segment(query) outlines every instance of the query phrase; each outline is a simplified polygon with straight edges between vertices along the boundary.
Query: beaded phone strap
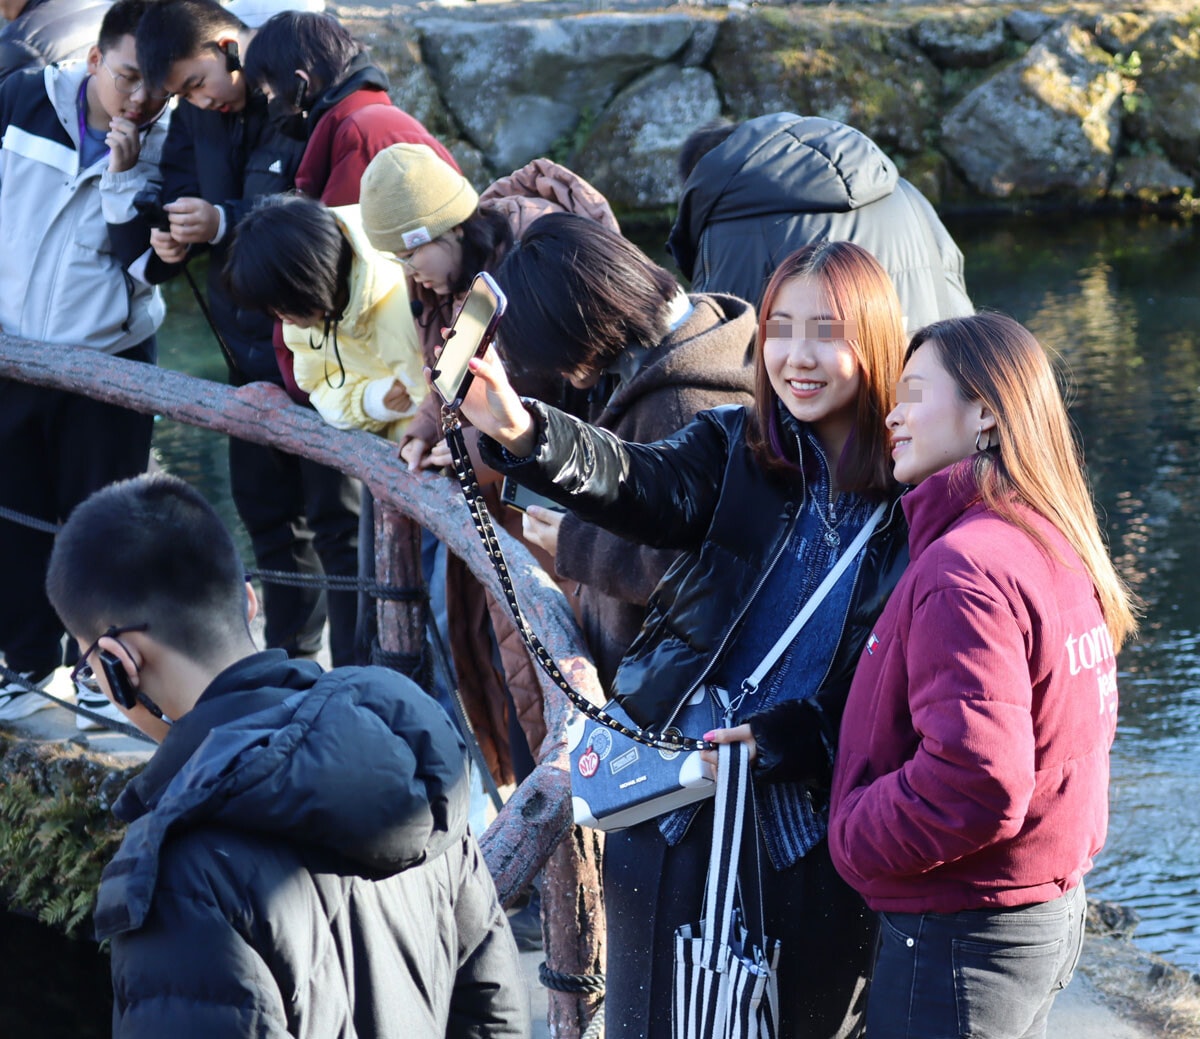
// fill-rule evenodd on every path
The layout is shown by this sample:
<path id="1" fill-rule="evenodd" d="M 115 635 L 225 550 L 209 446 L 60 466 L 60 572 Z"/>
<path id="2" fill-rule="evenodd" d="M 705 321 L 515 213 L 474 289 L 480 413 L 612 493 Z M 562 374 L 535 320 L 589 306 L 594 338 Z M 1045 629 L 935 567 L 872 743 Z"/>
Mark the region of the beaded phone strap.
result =
<path id="1" fill-rule="evenodd" d="M 474 525 L 501 584 L 510 613 L 525 644 L 540 667 L 577 708 L 589 718 L 637 742 L 653 748 L 673 752 L 711 749 L 717 745 L 706 741 L 668 733 L 660 733 L 638 727 L 631 728 L 588 700 L 567 682 L 553 659 L 528 624 L 513 589 L 507 566 L 472 464 L 467 453 L 457 411 L 444 407 L 442 414 L 443 431 L 453 457 L 455 474 L 463 491 Z"/>

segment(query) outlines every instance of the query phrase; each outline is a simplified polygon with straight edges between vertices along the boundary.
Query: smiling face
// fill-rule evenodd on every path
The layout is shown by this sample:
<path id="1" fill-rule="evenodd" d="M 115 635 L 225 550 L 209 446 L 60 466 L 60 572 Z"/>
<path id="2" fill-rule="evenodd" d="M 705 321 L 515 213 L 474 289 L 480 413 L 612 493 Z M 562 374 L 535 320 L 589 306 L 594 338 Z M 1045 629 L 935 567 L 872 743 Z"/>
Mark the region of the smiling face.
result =
<path id="1" fill-rule="evenodd" d="M 839 459 L 854 424 L 861 381 L 861 366 L 848 340 L 856 336 L 852 324 L 838 320 L 830 304 L 824 284 L 814 277 L 797 277 L 785 283 L 776 295 L 766 319 L 766 335 L 763 347 L 763 360 L 771 386 L 792 416 L 812 426 L 829 459 Z"/>
<path id="2" fill-rule="evenodd" d="M 989 409 L 980 402 L 963 400 L 955 381 L 943 365 L 936 341 L 931 338 L 917 348 L 906 364 L 897 387 L 897 404 L 888 416 L 887 425 L 891 433 L 894 474 L 899 483 L 916 484 L 944 468 L 975 453 L 977 435 L 993 430 L 995 420 Z"/>
<path id="3" fill-rule="evenodd" d="M 244 76 L 240 70 L 231 71 L 226 48 L 237 40 L 232 36 L 204 46 L 193 57 L 174 62 L 165 80 L 164 89 L 168 92 L 177 95 L 198 108 L 223 112 L 239 112 L 246 105 L 246 90 Z"/>

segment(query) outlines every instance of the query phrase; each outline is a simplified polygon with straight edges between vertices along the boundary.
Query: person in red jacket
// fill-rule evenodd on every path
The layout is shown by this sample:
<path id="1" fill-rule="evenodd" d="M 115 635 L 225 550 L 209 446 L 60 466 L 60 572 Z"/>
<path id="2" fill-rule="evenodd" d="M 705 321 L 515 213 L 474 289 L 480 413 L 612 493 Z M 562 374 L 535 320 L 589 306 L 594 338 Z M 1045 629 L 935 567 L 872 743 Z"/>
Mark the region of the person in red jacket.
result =
<path id="1" fill-rule="evenodd" d="M 372 63 L 364 47 L 331 15 L 305 11 L 284 11 L 267 20 L 254 36 L 245 56 L 245 75 L 268 95 L 272 118 L 284 133 L 307 143 L 294 183 L 299 191 L 330 206 L 358 204 L 362 173 L 377 153 L 396 143 L 425 144 L 456 171 L 459 167 L 448 150 L 415 118 L 394 105 L 388 94 L 389 83 L 385 73 Z"/>
<path id="2" fill-rule="evenodd" d="M 1132 597 L 1111 564 L 1050 362 L 1033 335 L 1007 316 L 983 314 L 934 323 L 913 336 L 889 421 L 896 479 L 916 486 L 901 500 L 909 521 L 910 564 L 866 643 L 843 716 L 832 794 L 829 840 L 834 865 L 881 919 L 867 1014 L 867 1039 L 933 1036 L 1043 1037 L 1054 996 L 1067 984 L 1079 957 L 1086 909 L 1082 879 L 1105 840 L 1109 751 L 1117 720 L 1116 653 L 1135 628 Z"/>

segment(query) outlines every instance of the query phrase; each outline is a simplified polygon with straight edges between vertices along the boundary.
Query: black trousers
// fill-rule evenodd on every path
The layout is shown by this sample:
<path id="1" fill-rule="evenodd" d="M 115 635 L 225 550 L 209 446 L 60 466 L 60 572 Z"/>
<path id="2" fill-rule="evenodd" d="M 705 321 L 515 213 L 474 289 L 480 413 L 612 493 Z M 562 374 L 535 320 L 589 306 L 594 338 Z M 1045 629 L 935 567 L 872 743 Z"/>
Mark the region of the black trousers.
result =
<path id="1" fill-rule="evenodd" d="M 147 469 L 154 417 L 64 391 L 38 387 L 11 380 L 0 380 L 0 505 L 52 523 L 64 521 L 77 504 L 108 483 L 138 475 Z M 63 628 L 46 596 L 44 584 L 54 537 L 0 518 L 0 569 L 4 582 L 4 594 L 0 596 L 0 647 L 10 668 L 42 676 L 62 664 Z M 117 356 L 153 364 L 158 352 L 154 336 Z"/>
<path id="2" fill-rule="evenodd" d="M 606 1035 L 611 1039 L 670 1039 L 674 931 L 679 925 L 700 921 L 711 844 L 713 811 L 711 801 L 705 804 L 679 845 L 668 847 L 654 820 L 607 836 L 604 857 L 604 891 L 607 922 Z M 867 977 L 875 942 L 876 918 L 834 870 L 825 840 L 787 870 L 774 871 L 762 850 L 765 932 L 782 943 L 778 973 L 781 1011 L 779 1035 L 791 1039 L 847 1039 L 862 1035 Z"/>
<path id="3" fill-rule="evenodd" d="M 270 447 L 230 438 L 229 457 L 232 496 L 239 515 L 248 532 L 258 568 L 298 574 L 356 576 L 358 571 L 359 482 L 333 469 Z M 312 588 L 296 588 L 263 581 L 265 635 L 268 648 L 283 648 L 291 654 L 313 655 L 320 648 L 324 622 L 329 618 L 331 655 L 333 666 L 353 665 L 358 596 L 353 591 L 327 592 Z"/>

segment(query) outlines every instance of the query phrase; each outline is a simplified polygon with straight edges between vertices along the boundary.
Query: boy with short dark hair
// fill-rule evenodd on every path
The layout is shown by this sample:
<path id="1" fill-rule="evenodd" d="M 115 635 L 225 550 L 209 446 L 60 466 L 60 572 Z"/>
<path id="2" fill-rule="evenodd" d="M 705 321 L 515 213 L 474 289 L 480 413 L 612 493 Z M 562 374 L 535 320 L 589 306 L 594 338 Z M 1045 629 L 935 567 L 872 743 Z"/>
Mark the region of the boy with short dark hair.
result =
<path id="1" fill-rule="evenodd" d="M 149 280 L 162 281 L 177 274 L 190 257 L 208 249 L 211 253 L 207 286 L 212 318 L 225 344 L 225 360 L 234 386 L 262 380 L 283 386 L 273 346 L 274 320 L 266 314 L 238 309 L 221 274 L 238 222 L 259 197 L 291 189 L 304 144 L 284 136 L 269 120 L 266 97 L 247 82 L 240 60 L 254 33 L 214 0 L 163 0 L 151 6 L 138 31 L 137 52 L 148 79 L 155 87 L 180 96 L 163 155 L 164 195 L 171 230 L 150 232 L 156 257 L 148 267 Z M 230 438 L 231 492 L 261 570 L 354 577 L 357 573 L 358 483 L 337 471 L 270 447 Z M 267 583 L 264 590 L 267 644 L 295 655 L 314 655 L 320 648 L 327 607 L 330 623 L 330 651 L 334 665 L 354 662 L 356 593 Z"/>
<path id="2" fill-rule="evenodd" d="M 47 578 L 49 596 L 84 650 L 78 669 L 162 746 L 113 806 L 130 827 L 102 878 L 95 917 L 99 937 L 112 939 L 113 1039 L 158 1035 L 181 1039 L 356 1036 L 362 1039 L 524 1039 L 529 1033 L 528 1000 L 509 927 L 467 819 L 465 750 L 443 710 L 407 678 L 381 668 L 322 669 L 313 662 L 288 660 L 282 650 L 257 651 L 248 627 L 257 605 L 230 534 L 204 499 L 179 479 L 154 475 L 107 487 L 77 508 L 58 536 Z"/>
<path id="3" fill-rule="evenodd" d="M 0 87 L 0 327 L 11 335 L 58 344 L 80 346 L 152 364 L 157 352 L 155 333 L 165 314 L 159 291 L 135 276 L 147 253 L 148 235 L 133 206 L 134 195 L 159 179 L 158 164 L 167 131 L 166 96 L 148 89 L 137 64 L 134 33 L 147 5 L 145 0 L 119 0 L 106 14 L 86 62 L 21 71 Z M 97 487 L 146 470 L 153 417 L 66 392 L 0 379 L 0 504 L 54 524 Z M 53 535 L 6 521 L 0 543 L 0 572 L 5 576 L 5 594 L 0 597 L 0 642 L 8 667 L 41 687 L 62 663 L 62 628 L 42 588 Z M 0 687 L 0 719 L 20 718 L 50 702 L 14 683 Z"/>

